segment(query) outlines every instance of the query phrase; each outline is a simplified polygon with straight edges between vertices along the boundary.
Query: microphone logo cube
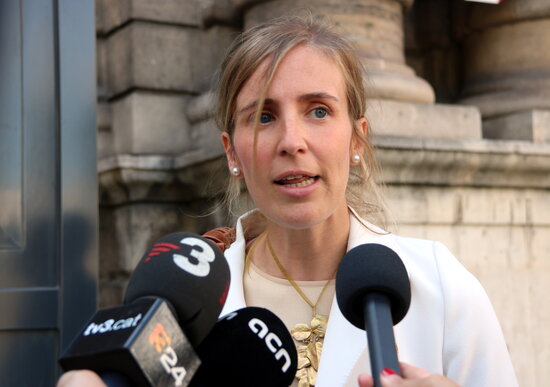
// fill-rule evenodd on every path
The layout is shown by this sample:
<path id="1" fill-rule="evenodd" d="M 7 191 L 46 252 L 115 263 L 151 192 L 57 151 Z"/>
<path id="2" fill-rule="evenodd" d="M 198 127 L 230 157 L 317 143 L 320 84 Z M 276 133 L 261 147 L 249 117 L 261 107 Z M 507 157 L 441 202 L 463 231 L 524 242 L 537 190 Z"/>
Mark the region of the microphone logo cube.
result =
<path id="1" fill-rule="evenodd" d="M 60 363 L 65 370 L 86 368 L 99 372 L 108 370 L 126 374 L 136 386 L 179 386 L 188 384 L 201 363 L 191 345 L 182 331 L 165 301 L 159 298 L 144 298 L 127 305 L 99 310 L 92 318 L 61 358 Z"/>

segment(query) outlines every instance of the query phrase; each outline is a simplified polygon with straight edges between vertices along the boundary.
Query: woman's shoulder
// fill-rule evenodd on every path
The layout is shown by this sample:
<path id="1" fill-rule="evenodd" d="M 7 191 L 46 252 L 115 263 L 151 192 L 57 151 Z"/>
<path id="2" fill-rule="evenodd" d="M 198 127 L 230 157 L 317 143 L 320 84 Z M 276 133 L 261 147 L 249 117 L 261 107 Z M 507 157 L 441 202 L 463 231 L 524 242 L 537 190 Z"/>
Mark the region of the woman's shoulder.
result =
<path id="1" fill-rule="evenodd" d="M 398 253 L 405 262 L 407 268 L 421 269 L 429 272 L 443 282 L 469 284 L 471 280 L 477 281 L 474 276 L 470 272 L 450 250 L 446 245 L 439 241 L 399 235 L 389 233 L 388 238 L 392 239 Z"/>
<path id="2" fill-rule="evenodd" d="M 443 243 L 433 240 L 400 235 L 383 230 L 358 217 L 352 217 L 350 233 L 350 247 L 365 243 L 380 243 L 394 250 L 404 263 L 409 275 L 418 280 L 428 281 L 432 283 L 440 283 L 442 287 L 447 285 L 454 286 L 461 283 L 468 284 L 475 280 L 472 275 Z"/>
<path id="3" fill-rule="evenodd" d="M 404 253 L 410 256 L 413 256 L 418 259 L 432 260 L 435 265 L 439 261 L 458 261 L 451 251 L 443 243 L 439 241 L 414 237 L 393 234 L 389 234 L 390 236 Z"/>
<path id="4" fill-rule="evenodd" d="M 400 235 L 386 230 L 362 218 L 351 208 L 350 225 L 349 247 L 353 247 L 365 243 L 380 243 L 395 250 L 398 255 L 404 254 L 410 257 L 414 257 L 428 259 L 432 259 L 441 252 L 448 252 L 444 246 L 439 242 L 431 240 L 405 236 Z"/>

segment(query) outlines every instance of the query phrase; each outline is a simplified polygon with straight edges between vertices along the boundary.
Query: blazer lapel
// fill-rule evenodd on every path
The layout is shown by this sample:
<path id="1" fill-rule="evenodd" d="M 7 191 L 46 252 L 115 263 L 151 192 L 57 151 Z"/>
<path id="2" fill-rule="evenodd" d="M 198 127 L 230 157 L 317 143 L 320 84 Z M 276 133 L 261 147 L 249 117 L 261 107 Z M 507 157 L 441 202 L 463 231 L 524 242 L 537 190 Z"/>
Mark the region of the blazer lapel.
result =
<path id="1" fill-rule="evenodd" d="M 223 316 L 233 311 L 246 307 L 244 295 L 243 281 L 245 246 L 245 239 L 243 233 L 241 222 L 239 221 L 236 228 L 236 240 L 224 253 L 224 254 L 229 265 L 231 278 L 229 291 L 223 308 L 219 316 Z"/>
<path id="2" fill-rule="evenodd" d="M 316 387 L 326 387 L 343 386 L 347 379 L 357 360 L 366 347 L 366 332 L 351 325 L 342 314 L 337 305 L 336 297 L 334 297 L 324 342 L 317 380 Z"/>
<path id="3" fill-rule="evenodd" d="M 361 373 L 370 373 L 370 361 L 365 330 L 359 329 L 348 322 L 339 309 L 335 295 L 333 302 L 327 328 L 317 379 L 316 387 L 329 387 L 350 385 L 357 386 L 356 377 Z M 399 254 L 399 248 L 393 236 L 363 220 L 350 208 L 353 213 L 350 217 L 350 231 L 348 242 L 347 251 L 359 245 L 367 243 L 376 243 L 385 245 L 391 248 Z"/>

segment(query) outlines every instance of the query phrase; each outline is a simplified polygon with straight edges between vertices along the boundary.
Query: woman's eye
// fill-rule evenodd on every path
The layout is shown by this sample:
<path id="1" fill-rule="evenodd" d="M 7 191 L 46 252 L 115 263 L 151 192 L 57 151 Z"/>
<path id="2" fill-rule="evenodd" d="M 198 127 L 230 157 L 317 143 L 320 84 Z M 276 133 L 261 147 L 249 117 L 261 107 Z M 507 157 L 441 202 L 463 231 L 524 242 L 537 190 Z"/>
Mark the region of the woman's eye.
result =
<path id="1" fill-rule="evenodd" d="M 262 114 L 261 112 L 260 118 L 259 120 L 260 124 L 266 124 L 272 121 L 272 115 L 269 113 L 263 112 Z"/>
<path id="2" fill-rule="evenodd" d="M 321 119 L 326 117 L 328 113 L 326 109 L 321 107 L 319 107 L 312 110 L 312 113 L 315 118 Z"/>

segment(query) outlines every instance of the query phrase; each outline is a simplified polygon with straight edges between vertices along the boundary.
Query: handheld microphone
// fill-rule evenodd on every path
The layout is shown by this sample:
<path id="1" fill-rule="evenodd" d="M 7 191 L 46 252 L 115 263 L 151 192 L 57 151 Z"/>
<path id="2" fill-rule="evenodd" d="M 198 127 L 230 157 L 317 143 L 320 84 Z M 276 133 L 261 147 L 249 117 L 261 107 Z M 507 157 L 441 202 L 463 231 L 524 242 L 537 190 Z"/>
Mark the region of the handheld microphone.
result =
<path id="1" fill-rule="evenodd" d="M 397 357 L 393 326 L 401 321 L 405 316 L 409 308 L 411 299 L 410 283 L 406 269 L 400 258 L 392 249 L 380 244 L 364 244 L 354 248 L 347 253 L 340 263 L 336 278 L 336 296 L 339 307 L 346 319 L 355 326 L 367 331 L 372 376 L 376 387 L 381 387 L 380 374 L 384 368 L 388 368 L 400 374 L 399 363 Z"/>
<path id="2" fill-rule="evenodd" d="M 267 309 L 256 307 L 247 307 L 228 314 L 219 320 L 210 333 L 196 350 L 201 360 L 201 365 L 192 380 L 189 387 L 208 387 L 226 385 L 237 385 L 243 387 L 261 386 L 270 387 L 286 387 L 291 384 L 295 376 L 297 368 L 297 354 L 294 342 L 283 322 L 273 313 Z"/>
<path id="3" fill-rule="evenodd" d="M 200 363 L 193 348 L 199 344 L 213 327 L 226 299 L 230 281 L 229 267 L 223 255 L 215 245 L 205 238 L 190 233 L 174 233 L 162 238 L 142 257 L 130 279 L 122 306 L 98 310 L 58 361 L 65 370 L 88 369 L 98 372 L 110 386 L 130 385 L 145 386 L 184 386 L 188 384 Z"/>

